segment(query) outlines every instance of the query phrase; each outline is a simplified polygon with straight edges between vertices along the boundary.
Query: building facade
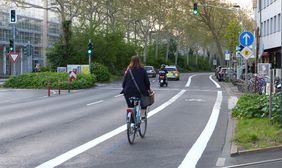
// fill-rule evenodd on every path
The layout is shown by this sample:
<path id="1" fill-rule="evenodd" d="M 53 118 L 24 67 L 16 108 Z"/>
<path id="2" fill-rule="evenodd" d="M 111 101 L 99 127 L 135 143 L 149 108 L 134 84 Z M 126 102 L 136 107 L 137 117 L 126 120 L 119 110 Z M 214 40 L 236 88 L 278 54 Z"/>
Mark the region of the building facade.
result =
<path id="1" fill-rule="evenodd" d="M 60 26 L 59 21 L 52 18 L 47 18 L 48 22 L 44 16 L 44 9 L 28 8 L 3 7 L 3 4 L 1 9 L 0 7 L 0 76 L 5 77 L 14 74 L 19 74 L 33 71 L 33 67 L 37 64 L 45 65 L 46 57 L 46 49 L 51 46 L 59 39 L 60 33 Z M 9 56 L 9 49 L 8 49 L 10 41 L 13 39 L 13 26 L 15 26 L 15 51 L 20 55 L 15 63 L 12 60 Z M 10 23 L 10 9 L 15 9 L 17 14 L 17 23 Z M 24 48 L 27 44 L 31 44 L 33 49 L 29 57 L 23 54 Z M 44 27 L 48 33 L 44 36 Z M 39 1 L 33 1 L 39 4 L 41 0 L 37 0 Z M 44 46 L 44 42 L 47 44 L 45 48 Z"/>
<path id="2" fill-rule="evenodd" d="M 282 35 L 281 37 L 282 28 L 281 23 L 282 25 L 281 10 L 281 0 L 254 0 L 255 14 L 257 26 L 259 27 L 260 45 L 260 51 L 261 51 L 259 55 L 261 58 L 262 62 L 268 63 L 272 63 L 272 68 L 275 70 L 274 73 L 275 76 L 280 76 L 281 78 L 281 41 Z"/>

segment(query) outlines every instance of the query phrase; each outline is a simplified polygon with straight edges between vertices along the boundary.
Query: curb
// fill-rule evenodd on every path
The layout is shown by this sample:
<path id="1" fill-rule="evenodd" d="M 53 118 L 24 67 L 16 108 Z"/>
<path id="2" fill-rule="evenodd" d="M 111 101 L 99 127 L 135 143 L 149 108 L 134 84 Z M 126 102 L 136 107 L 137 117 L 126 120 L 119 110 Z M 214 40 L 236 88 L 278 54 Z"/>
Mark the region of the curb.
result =
<path id="1" fill-rule="evenodd" d="M 232 151 L 232 147 L 231 146 L 231 151 L 230 155 L 231 157 L 245 154 L 250 154 L 252 153 L 263 152 L 277 150 L 282 150 L 282 145 L 270 147 L 263 148 L 253 149 L 247 150 L 243 150 L 239 151 L 237 146 L 235 144 L 234 147 L 234 151 Z"/>

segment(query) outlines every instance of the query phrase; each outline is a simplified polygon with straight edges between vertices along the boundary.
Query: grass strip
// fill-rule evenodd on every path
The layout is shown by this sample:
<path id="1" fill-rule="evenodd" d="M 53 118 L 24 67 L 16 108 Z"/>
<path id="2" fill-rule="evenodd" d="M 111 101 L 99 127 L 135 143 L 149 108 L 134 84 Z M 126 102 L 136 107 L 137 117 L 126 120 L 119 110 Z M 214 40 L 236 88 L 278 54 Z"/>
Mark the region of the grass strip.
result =
<path id="1" fill-rule="evenodd" d="M 235 135 L 233 140 L 237 145 L 239 148 L 239 150 L 246 150 L 262 148 L 271 147 L 279 145 L 282 145 L 282 129 L 279 124 L 272 123 L 266 118 L 256 119 L 258 118 L 255 118 L 251 119 L 242 119 L 238 120 L 235 131 Z"/>

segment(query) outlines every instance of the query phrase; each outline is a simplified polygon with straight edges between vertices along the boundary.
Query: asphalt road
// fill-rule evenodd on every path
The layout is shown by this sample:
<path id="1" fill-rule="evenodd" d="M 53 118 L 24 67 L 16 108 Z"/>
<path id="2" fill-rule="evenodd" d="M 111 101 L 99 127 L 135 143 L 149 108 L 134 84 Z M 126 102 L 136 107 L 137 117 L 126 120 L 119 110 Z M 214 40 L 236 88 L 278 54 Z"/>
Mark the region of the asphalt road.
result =
<path id="1" fill-rule="evenodd" d="M 30 90 L 0 89 L 0 127 L 0 167 L 7 168 L 53 167 L 88 168 L 122 168 L 139 167 L 154 168 L 158 167 L 167 168 L 176 167 L 183 168 L 195 167 L 204 168 L 220 167 L 240 163 L 229 158 L 231 129 L 228 127 L 230 111 L 237 97 L 230 94 L 211 79 L 212 74 L 204 73 L 196 74 L 181 74 L 181 81 L 169 81 L 168 87 L 159 88 L 156 78 L 150 78 L 152 87 L 156 94 L 156 101 L 150 109 L 146 136 L 143 140 L 138 136 L 134 145 L 128 145 L 125 128 L 125 120 L 126 104 L 123 96 L 119 94 L 121 90 L 121 81 L 105 84 L 99 84 L 95 88 L 73 91 L 69 94 L 65 91 L 59 96 L 56 91 L 52 91 L 51 97 L 47 97 L 47 90 Z"/>

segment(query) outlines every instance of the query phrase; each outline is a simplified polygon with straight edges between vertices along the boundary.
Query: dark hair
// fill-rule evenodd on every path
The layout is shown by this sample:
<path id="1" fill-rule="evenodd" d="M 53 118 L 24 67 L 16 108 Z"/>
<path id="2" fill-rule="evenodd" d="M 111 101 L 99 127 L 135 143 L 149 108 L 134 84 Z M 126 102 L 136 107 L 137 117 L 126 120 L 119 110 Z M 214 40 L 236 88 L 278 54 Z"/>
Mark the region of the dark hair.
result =
<path id="1" fill-rule="evenodd" d="M 129 66 L 128 64 L 128 69 L 138 68 L 142 67 L 143 69 L 144 66 L 141 62 L 139 56 L 132 56 L 131 59 Z"/>

